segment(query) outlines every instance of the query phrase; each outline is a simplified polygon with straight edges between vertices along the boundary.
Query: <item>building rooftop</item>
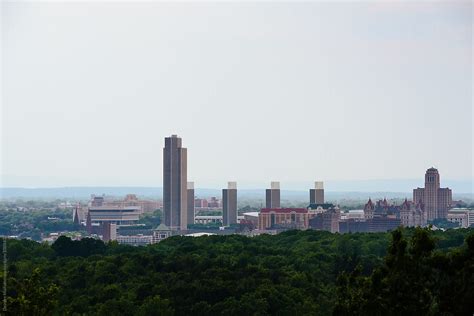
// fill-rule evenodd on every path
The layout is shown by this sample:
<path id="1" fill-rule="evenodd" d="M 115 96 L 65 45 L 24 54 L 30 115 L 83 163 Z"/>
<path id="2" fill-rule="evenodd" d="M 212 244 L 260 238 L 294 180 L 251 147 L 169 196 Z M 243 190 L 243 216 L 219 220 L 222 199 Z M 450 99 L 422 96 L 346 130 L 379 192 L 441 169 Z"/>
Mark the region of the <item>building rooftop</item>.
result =
<path id="1" fill-rule="evenodd" d="M 322 189 L 320 190 L 324 189 L 324 183 L 321 181 L 316 181 L 315 184 L 315 189 Z"/>
<path id="2" fill-rule="evenodd" d="M 91 211 L 134 211 L 141 210 L 140 206 L 123 206 L 125 207 L 119 206 L 93 206 L 88 208 Z"/>
<path id="3" fill-rule="evenodd" d="M 473 212 L 474 210 L 473 208 L 453 208 L 448 210 L 448 214 L 450 212 L 463 212 L 461 213 L 468 212 Z"/>
<path id="4" fill-rule="evenodd" d="M 88 208 L 90 212 L 137 212 L 141 211 L 141 207 L 139 206 L 123 206 L 125 207 L 119 206 L 92 206 Z"/>
<path id="5" fill-rule="evenodd" d="M 294 213 L 292 212 L 299 213 L 307 213 L 307 209 L 305 208 L 262 208 L 260 213 L 269 213 L 273 212 L 278 213 Z"/>
<path id="6" fill-rule="evenodd" d="M 280 182 L 276 181 L 272 181 L 271 184 L 271 189 L 273 190 L 280 189 Z"/>
<path id="7" fill-rule="evenodd" d="M 184 236 L 195 237 L 199 237 L 203 236 L 216 235 L 215 233 L 199 232 L 200 233 L 195 233 L 187 234 Z"/>
<path id="8" fill-rule="evenodd" d="M 161 223 L 156 229 L 156 230 L 163 231 L 168 231 L 171 229 L 163 223 Z"/>
<path id="9" fill-rule="evenodd" d="M 310 203 L 307 208 L 312 209 L 317 209 L 318 207 L 322 207 L 324 209 L 334 208 L 334 204 L 330 203 Z"/>
<path id="10" fill-rule="evenodd" d="M 258 217 L 259 213 L 260 212 L 246 212 L 242 214 L 245 216 L 249 216 Z"/>

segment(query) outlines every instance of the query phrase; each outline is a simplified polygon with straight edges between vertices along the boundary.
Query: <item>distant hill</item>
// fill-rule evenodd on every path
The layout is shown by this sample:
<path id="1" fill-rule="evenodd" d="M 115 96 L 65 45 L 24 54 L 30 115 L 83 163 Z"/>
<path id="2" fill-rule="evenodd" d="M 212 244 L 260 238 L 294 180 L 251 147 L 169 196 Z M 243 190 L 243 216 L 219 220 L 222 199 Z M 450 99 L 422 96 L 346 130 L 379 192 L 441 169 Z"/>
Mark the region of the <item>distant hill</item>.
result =
<path id="1" fill-rule="evenodd" d="M 89 199 L 92 194 L 116 197 L 122 197 L 128 194 L 135 194 L 140 197 L 155 199 L 161 199 L 163 193 L 161 187 L 68 187 L 46 188 L 10 188 L 0 188 L 0 198 L 5 199 L 21 198 L 24 199 L 63 199 L 80 200 Z M 367 191 L 325 191 L 326 200 L 364 200 L 371 196 L 372 199 L 383 198 L 411 198 L 412 192 Z M 309 193 L 305 190 L 281 190 L 281 196 L 282 200 L 293 200 L 304 201 L 309 198 Z M 258 199 L 264 199 L 265 193 L 265 189 L 239 189 L 239 198 Z M 213 196 L 220 197 L 222 193 L 221 189 L 203 188 L 196 188 L 195 193 L 197 197 L 209 197 Z M 474 200 L 473 193 L 458 193 L 454 192 L 453 199 Z"/>

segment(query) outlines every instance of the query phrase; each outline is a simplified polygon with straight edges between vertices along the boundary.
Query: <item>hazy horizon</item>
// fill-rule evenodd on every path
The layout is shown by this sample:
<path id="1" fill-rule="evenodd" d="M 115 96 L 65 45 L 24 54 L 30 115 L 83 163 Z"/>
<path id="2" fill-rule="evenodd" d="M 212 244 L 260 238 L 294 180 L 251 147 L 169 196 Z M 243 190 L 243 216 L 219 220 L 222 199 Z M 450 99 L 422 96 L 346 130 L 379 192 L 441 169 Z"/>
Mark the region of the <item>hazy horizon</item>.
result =
<path id="1" fill-rule="evenodd" d="M 353 180 L 325 181 L 324 186 L 326 192 L 360 192 L 364 193 L 369 192 L 411 193 L 414 188 L 420 187 L 424 187 L 423 179 L 380 179 L 378 180 Z M 104 188 L 108 189 L 119 188 L 141 189 L 139 188 L 152 189 L 162 189 L 162 184 L 154 186 L 143 186 L 137 185 L 131 186 L 107 185 L 57 186 L 6 186 L 0 187 L 0 189 L 9 189 L 44 190 L 67 189 Z M 441 181 L 441 187 L 447 187 L 460 194 L 474 194 L 472 184 L 473 180 L 451 180 L 447 179 Z M 281 191 L 296 191 L 300 192 L 309 190 L 310 188 L 314 188 L 314 183 L 309 181 L 304 182 L 280 182 Z M 271 183 L 239 183 L 238 181 L 237 186 L 240 191 L 248 191 L 263 190 L 269 187 Z M 226 187 L 227 183 L 223 183 L 219 186 L 205 186 L 195 183 L 196 190 L 220 190 Z"/>
<path id="2" fill-rule="evenodd" d="M 188 151 L 188 180 L 201 187 L 222 187 L 229 181 L 237 181 L 240 186 L 263 186 L 271 181 L 309 188 L 316 179 L 327 182 L 417 179 L 422 187 L 425 170 L 433 165 L 440 171 L 442 188 L 450 181 L 466 182 L 462 187 L 473 183 L 472 90 L 472 2 L 401 2 L 209 3 L 5 2 L 1 3 L 2 69 L 1 187 L 123 186 L 162 186 L 162 150 L 165 137 L 178 133 Z"/>

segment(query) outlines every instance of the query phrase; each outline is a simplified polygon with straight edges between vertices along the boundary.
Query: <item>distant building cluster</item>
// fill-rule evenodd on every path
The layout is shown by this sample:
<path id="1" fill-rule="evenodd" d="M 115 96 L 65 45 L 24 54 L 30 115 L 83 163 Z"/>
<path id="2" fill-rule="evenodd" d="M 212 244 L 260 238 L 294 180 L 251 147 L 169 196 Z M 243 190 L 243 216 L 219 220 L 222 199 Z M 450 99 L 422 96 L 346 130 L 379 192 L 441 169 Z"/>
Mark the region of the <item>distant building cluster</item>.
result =
<path id="1" fill-rule="evenodd" d="M 182 146 L 182 140 L 176 134 L 165 138 L 165 146 L 163 149 L 163 202 L 164 224 L 173 231 L 182 232 L 188 230 L 188 225 L 192 224 L 213 222 L 217 223 L 221 223 L 225 226 L 233 225 L 238 223 L 237 204 L 237 182 L 229 182 L 227 188 L 222 190 L 222 200 L 212 196 L 208 201 L 207 199 L 195 198 L 194 189 L 194 182 L 187 182 L 187 149 Z M 217 218 L 203 217 L 196 216 L 196 211 L 214 209 L 219 209 L 222 208 L 223 215 Z"/>
<path id="2" fill-rule="evenodd" d="M 238 195 L 237 182 L 228 182 L 226 188 L 222 189 L 222 197 L 200 198 L 195 197 L 195 184 L 187 180 L 187 149 L 182 146 L 182 140 L 176 134 L 165 138 L 165 145 L 163 149 L 163 203 L 156 201 L 138 199 L 135 195 L 129 194 L 122 200 L 108 200 L 103 196 L 93 196 L 87 207 L 76 207 L 74 211 L 74 221 L 87 227 L 88 234 L 96 234 L 106 241 L 115 240 L 121 243 L 137 245 L 155 243 L 176 234 L 198 236 L 201 232 L 191 233 L 189 226 L 193 224 L 216 225 L 225 233 L 228 227 L 237 227 L 251 235 L 262 233 L 273 233 L 289 229 L 311 229 L 328 231 L 333 233 L 362 232 L 382 232 L 402 226 L 408 227 L 425 226 L 431 221 L 441 219 L 457 223 L 461 227 L 467 227 L 474 224 L 474 214 L 472 210 L 460 209 L 452 209 L 452 191 L 448 188 L 441 188 L 438 170 L 431 168 L 426 171 L 424 188 L 413 189 L 413 198 L 397 204 L 384 200 L 373 201 L 370 197 L 362 210 L 341 211 L 337 204 L 325 203 L 324 184 L 321 180 L 314 183 L 314 188 L 309 189 L 309 202 L 307 207 L 299 208 L 282 207 L 281 200 L 280 182 L 272 181 L 265 191 L 265 206 L 258 212 L 249 212 L 239 215 L 237 208 Z M 162 207 L 163 213 L 162 224 L 148 234 L 143 234 L 137 226 L 140 216 L 144 213 L 153 211 Z M 222 215 L 205 215 L 200 211 L 222 210 Z M 118 230 L 128 233 L 118 234 Z"/>
<path id="3" fill-rule="evenodd" d="M 80 223 L 85 224 L 86 218 L 90 208 L 105 208 L 110 207 L 118 209 L 133 208 L 139 209 L 140 213 L 151 213 L 156 210 L 161 209 L 162 205 L 161 201 L 153 200 L 138 199 L 135 194 L 127 194 L 123 200 L 111 199 L 105 197 L 104 195 L 100 196 L 92 195 L 89 204 L 84 206 L 79 204 L 73 207 L 73 219 L 76 223 Z"/>
<path id="4" fill-rule="evenodd" d="M 452 193 L 450 188 L 440 188 L 440 177 L 438 171 L 434 168 L 429 168 L 425 176 L 425 187 L 414 189 L 412 202 L 407 199 L 400 205 L 390 204 L 386 199 L 374 202 L 369 198 L 362 212 L 345 214 L 335 205 L 325 203 L 324 194 L 324 185 L 322 181 L 315 182 L 315 187 L 309 190 L 309 204 L 307 208 L 287 208 L 281 207 L 281 201 L 280 182 L 272 181 L 269 188 L 265 190 L 265 207 L 258 213 L 258 220 L 243 219 L 238 220 L 237 213 L 237 182 L 229 182 L 227 189 L 222 189 L 222 207 L 223 211 L 222 222 L 224 226 L 232 225 L 240 222 L 250 225 L 254 222 L 259 230 L 298 229 L 319 229 L 334 232 L 348 232 L 365 231 L 369 232 L 386 231 L 401 226 L 425 226 L 429 221 L 437 219 L 446 219 L 464 224 L 468 216 L 457 213 L 453 214 L 449 213 L 452 203 Z M 205 219 L 197 217 L 195 211 L 197 207 L 201 208 L 210 207 L 210 201 L 199 199 L 188 199 L 187 195 L 190 191 L 185 189 L 187 181 L 187 149 L 182 147 L 182 140 L 175 135 L 165 138 L 164 157 L 164 203 L 165 223 L 172 230 L 186 230 L 188 223 L 202 223 L 208 220 L 218 221 L 220 219 Z M 184 205 L 188 201 L 193 201 L 194 212 Z M 211 206 L 220 207 L 219 202 Z M 191 191 L 194 195 L 194 183 Z"/>
<path id="5" fill-rule="evenodd" d="M 101 196 L 92 195 L 90 201 L 87 206 L 77 205 L 73 210 L 73 220 L 76 225 L 85 225 L 88 234 L 98 236 L 105 241 L 116 240 L 121 241 L 123 238 L 117 234 L 117 229 L 124 227 L 132 227 L 137 225 L 140 218 L 144 213 L 150 213 L 162 207 L 160 201 L 138 199 L 135 194 L 127 194 L 123 200 L 109 199 L 103 195 Z"/>
<path id="6" fill-rule="evenodd" d="M 194 201 L 194 206 L 196 210 L 207 210 L 218 209 L 222 207 L 222 203 L 221 200 L 216 197 L 212 197 L 208 199 L 204 198 L 195 198 Z"/>
<path id="7" fill-rule="evenodd" d="M 461 227 L 468 227 L 474 223 L 474 212 L 464 209 L 451 209 L 452 203 L 452 191 L 448 188 L 440 188 L 440 177 L 438 171 L 434 168 L 429 168 L 425 176 L 425 187 L 414 189 L 412 202 L 407 199 L 399 205 L 390 203 L 385 199 L 374 202 L 369 198 L 363 209 L 346 212 L 341 212 L 339 208 L 332 204 L 326 204 L 324 200 L 324 188 L 322 182 L 315 182 L 315 189 L 310 189 L 310 205 L 306 208 L 280 208 L 280 198 L 279 183 L 272 181 L 271 188 L 266 190 L 266 208 L 262 209 L 259 215 L 258 229 L 263 230 L 296 229 L 312 229 L 343 233 L 352 232 L 382 232 L 395 229 L 400 226 L 410 227 L 425 226 L 432 220 L 443 219 L 456 223 Z"/>

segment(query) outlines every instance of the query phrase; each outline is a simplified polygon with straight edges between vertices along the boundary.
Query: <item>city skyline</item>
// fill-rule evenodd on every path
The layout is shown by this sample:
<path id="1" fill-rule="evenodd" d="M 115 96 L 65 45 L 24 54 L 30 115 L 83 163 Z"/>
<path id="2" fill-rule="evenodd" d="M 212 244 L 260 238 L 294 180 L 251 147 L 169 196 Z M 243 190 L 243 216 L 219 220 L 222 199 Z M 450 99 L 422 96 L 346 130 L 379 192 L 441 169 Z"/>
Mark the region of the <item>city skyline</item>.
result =
<path id="1" fill-rule="evenodd" d="M 3 315 L 312 315 L 474 315 L 474 289 L 471 277 L 474 263 L 474 211 L 473 0 L 233 1 L 62 1 L 0 1 L 0 236 L 3 260 L 0 276 Z"/>
<path id="2" fill-rule="evenodd" d="M 2 86 L 2 186 L 62 186 L 105 185 L 159 186 L 161 182 L 161 137 L 172 134 L 183 136 L 190 151 L 189 179 L 199 179 L 199 187 L 218 187 L 235 178 L 240 187 L 262 185 L 275 178 L 283 184 L 307 182 L 306 188 L 316 178 L 328 181 L 375 179 L 419 179 L 420 170 L 433 166 L 443 171 L 443 179 L 472 180 L 472 60 L 470 3 L 455 2 L 445 3 L 396 3 L 206 4 L 194 5 L 155 3 L 109 5 L 85 3 L 24 3 L 2 2 L 3 67 Z"/>

